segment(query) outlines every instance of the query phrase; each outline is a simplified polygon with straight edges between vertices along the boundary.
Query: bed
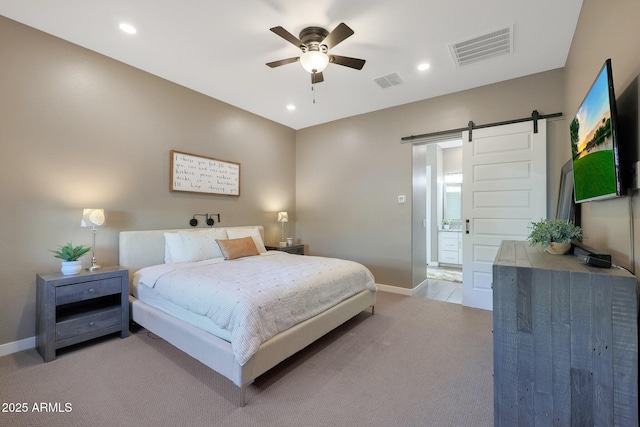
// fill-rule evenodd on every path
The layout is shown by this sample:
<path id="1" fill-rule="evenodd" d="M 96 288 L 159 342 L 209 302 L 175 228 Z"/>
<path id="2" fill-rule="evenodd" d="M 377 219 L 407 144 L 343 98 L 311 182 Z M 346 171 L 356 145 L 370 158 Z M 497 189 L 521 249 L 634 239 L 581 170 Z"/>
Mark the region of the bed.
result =
<path id="1" fill-rule="evenodd" d="M 364 310 L 374 311 L 376 288 L 371 273 L 363 266 L 354 262 L 321 257 L 294 255 L 279 251 L 266 251 L 263 241 L 264 232 L 262 226 L 247 226 L 205 229 L 124 231 L 119 235 L 119 263 L 130 270 L 130 313 L 132 321 L 152 332 L 230 380 L 240 388 L 239 407 L 246 404 L 246 388 L 259 376 Z M 303 301 L 307 309 L 294 310 L 282 301 L 288 298 Z M 187 288 L 204 289 L 206 297 L 185 296 Z M 238 244 L 248 242 L 255 254 L 244 256 L 243 249 L 237 251 Z M 227 303 L 218 295 L 228 291 L 234 303 Z M 306 294 L 308 288 L 320 289 L 328 294 Z M 240 329 L 246 326 L 258 328 L 259 333 Z M 209 244 L 212 238 L 220 241 L 220 248 Z M 301 287 L 310 277 L 314 279 L 302 292 Z M 251 319 L 246 320 L 237 313 L 237 307 Z M 270 314 L 266 307 L 274 304 L 274 312 Z M 265 290 L 253 287 L 264 282 Z M 259 304 L 252 309 L 250 304 Z"/>

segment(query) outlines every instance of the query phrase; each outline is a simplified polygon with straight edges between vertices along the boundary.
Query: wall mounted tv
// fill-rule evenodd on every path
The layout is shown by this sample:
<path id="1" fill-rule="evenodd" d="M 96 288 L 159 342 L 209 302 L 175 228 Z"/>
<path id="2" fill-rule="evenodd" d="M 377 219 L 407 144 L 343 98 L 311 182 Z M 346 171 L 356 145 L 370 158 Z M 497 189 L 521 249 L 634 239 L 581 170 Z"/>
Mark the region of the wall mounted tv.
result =
<path id="1" fill-rule="evenodd" d="M 616 103 L 612 75 L 611 60 L 607 59 L 580 106 L 570 125 L 570 132 L 576 203 L 613 198 L 625 194 L 625 189 L 621 171 Z"/>

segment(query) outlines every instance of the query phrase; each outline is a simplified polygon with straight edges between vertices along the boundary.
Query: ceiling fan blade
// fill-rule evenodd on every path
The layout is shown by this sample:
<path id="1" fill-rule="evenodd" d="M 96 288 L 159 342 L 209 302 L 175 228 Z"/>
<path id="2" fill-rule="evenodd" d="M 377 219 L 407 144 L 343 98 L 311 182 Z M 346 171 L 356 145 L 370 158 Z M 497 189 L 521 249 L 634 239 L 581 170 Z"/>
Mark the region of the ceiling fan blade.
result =
<path id="1" fill-rule="evenodd" d="M 299 48 L 301 48 L 305 46 L 303 42 L 296 37 L 281 26 L 277 26 L 277 27 L 270 28 L 270 32 L 271 31 L 276 34 L 288 41 L 294 45 Z"/>
<path id="2" fill-rule="evenodd" d="M 334 47 L 347 38 L 354 34 L 354 31 L 344 23 L 340 23 L 323 41 L 324 42 L 320 43 L 326 45 L 329 50 Z"/>
<path id="3" fill-rule="evenodd" d="M 345 66 L 359 70 L 362 69 L 366 61 L 362 59 L 347 57 L 336 55 L 330 55 L 330 62 L 340 65 Z"/>
<path id="4" fill-rule="evenodd" d="M 289 58 L 271 62 L 265 64 L 268 66 L 272 68 L 273 68 L 291 63 L 299 61 L 299 57 L 291 57 L 293 58 Z"/>
<path id="5" fill-rule="evenodd" d="M 322 72 L 318 72 L 316 73 L 312 73 L 311 76 L 311 80 L 312 84 L 323 82 L 324 80 Z"/>

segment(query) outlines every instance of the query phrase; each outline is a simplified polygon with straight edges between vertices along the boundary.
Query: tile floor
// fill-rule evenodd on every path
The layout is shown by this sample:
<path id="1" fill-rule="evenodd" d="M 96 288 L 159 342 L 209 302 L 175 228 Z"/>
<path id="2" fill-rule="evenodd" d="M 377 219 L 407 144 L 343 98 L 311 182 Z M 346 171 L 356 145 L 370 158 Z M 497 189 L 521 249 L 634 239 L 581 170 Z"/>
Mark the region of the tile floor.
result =
<path id="1" fill-rule="evenodd" d="M 440 276 L 437 270 L 445 270 L 445 272 L 449 273 L 453 272 L 461 274 L 461 270 L 457 269 L 441 268 L 435 268 L 435 274 L 431 274 L 432 277 L 427 279 L 427 285 L 423 286 L 415 295 L 431 299 L 453 303 L 462 304 L 462 283 L 444 280 L 437 278 L 433 278 L 433 276 Z M 429 267 L 430 270 L 434 271 L 434 267 Z"/>

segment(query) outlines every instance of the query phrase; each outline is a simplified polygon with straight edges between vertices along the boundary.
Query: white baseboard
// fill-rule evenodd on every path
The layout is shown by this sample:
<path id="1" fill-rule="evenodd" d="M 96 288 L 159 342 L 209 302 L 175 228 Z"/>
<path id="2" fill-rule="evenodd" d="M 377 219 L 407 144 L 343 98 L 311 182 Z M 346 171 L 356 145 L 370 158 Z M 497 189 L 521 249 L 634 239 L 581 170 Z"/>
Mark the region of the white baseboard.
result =
<path id="1" fill-rule="evenodd" d="M 414 292 L 414 289 L 404 288 L 395 286 L 380 284 L 376 284 L 377 287 L 379 291 L 392 293 L 404 295 L 409 296 L 413 296 Z"/>
<path id="2" fill-rule="evenodd" d="M 412 295 L 415 295 L 419 290 L 423 288 L 423 287 L 428 285 L 428 281 L 426 278 L 424 281 L 419 284 L 419 285 L 412 289 Z"/>
<path id="3" fill-rule="evenodd" d="M 28 349 L 35 348 L 36 344 L 36 336 L 0 345 L 0 357 Z"/>

